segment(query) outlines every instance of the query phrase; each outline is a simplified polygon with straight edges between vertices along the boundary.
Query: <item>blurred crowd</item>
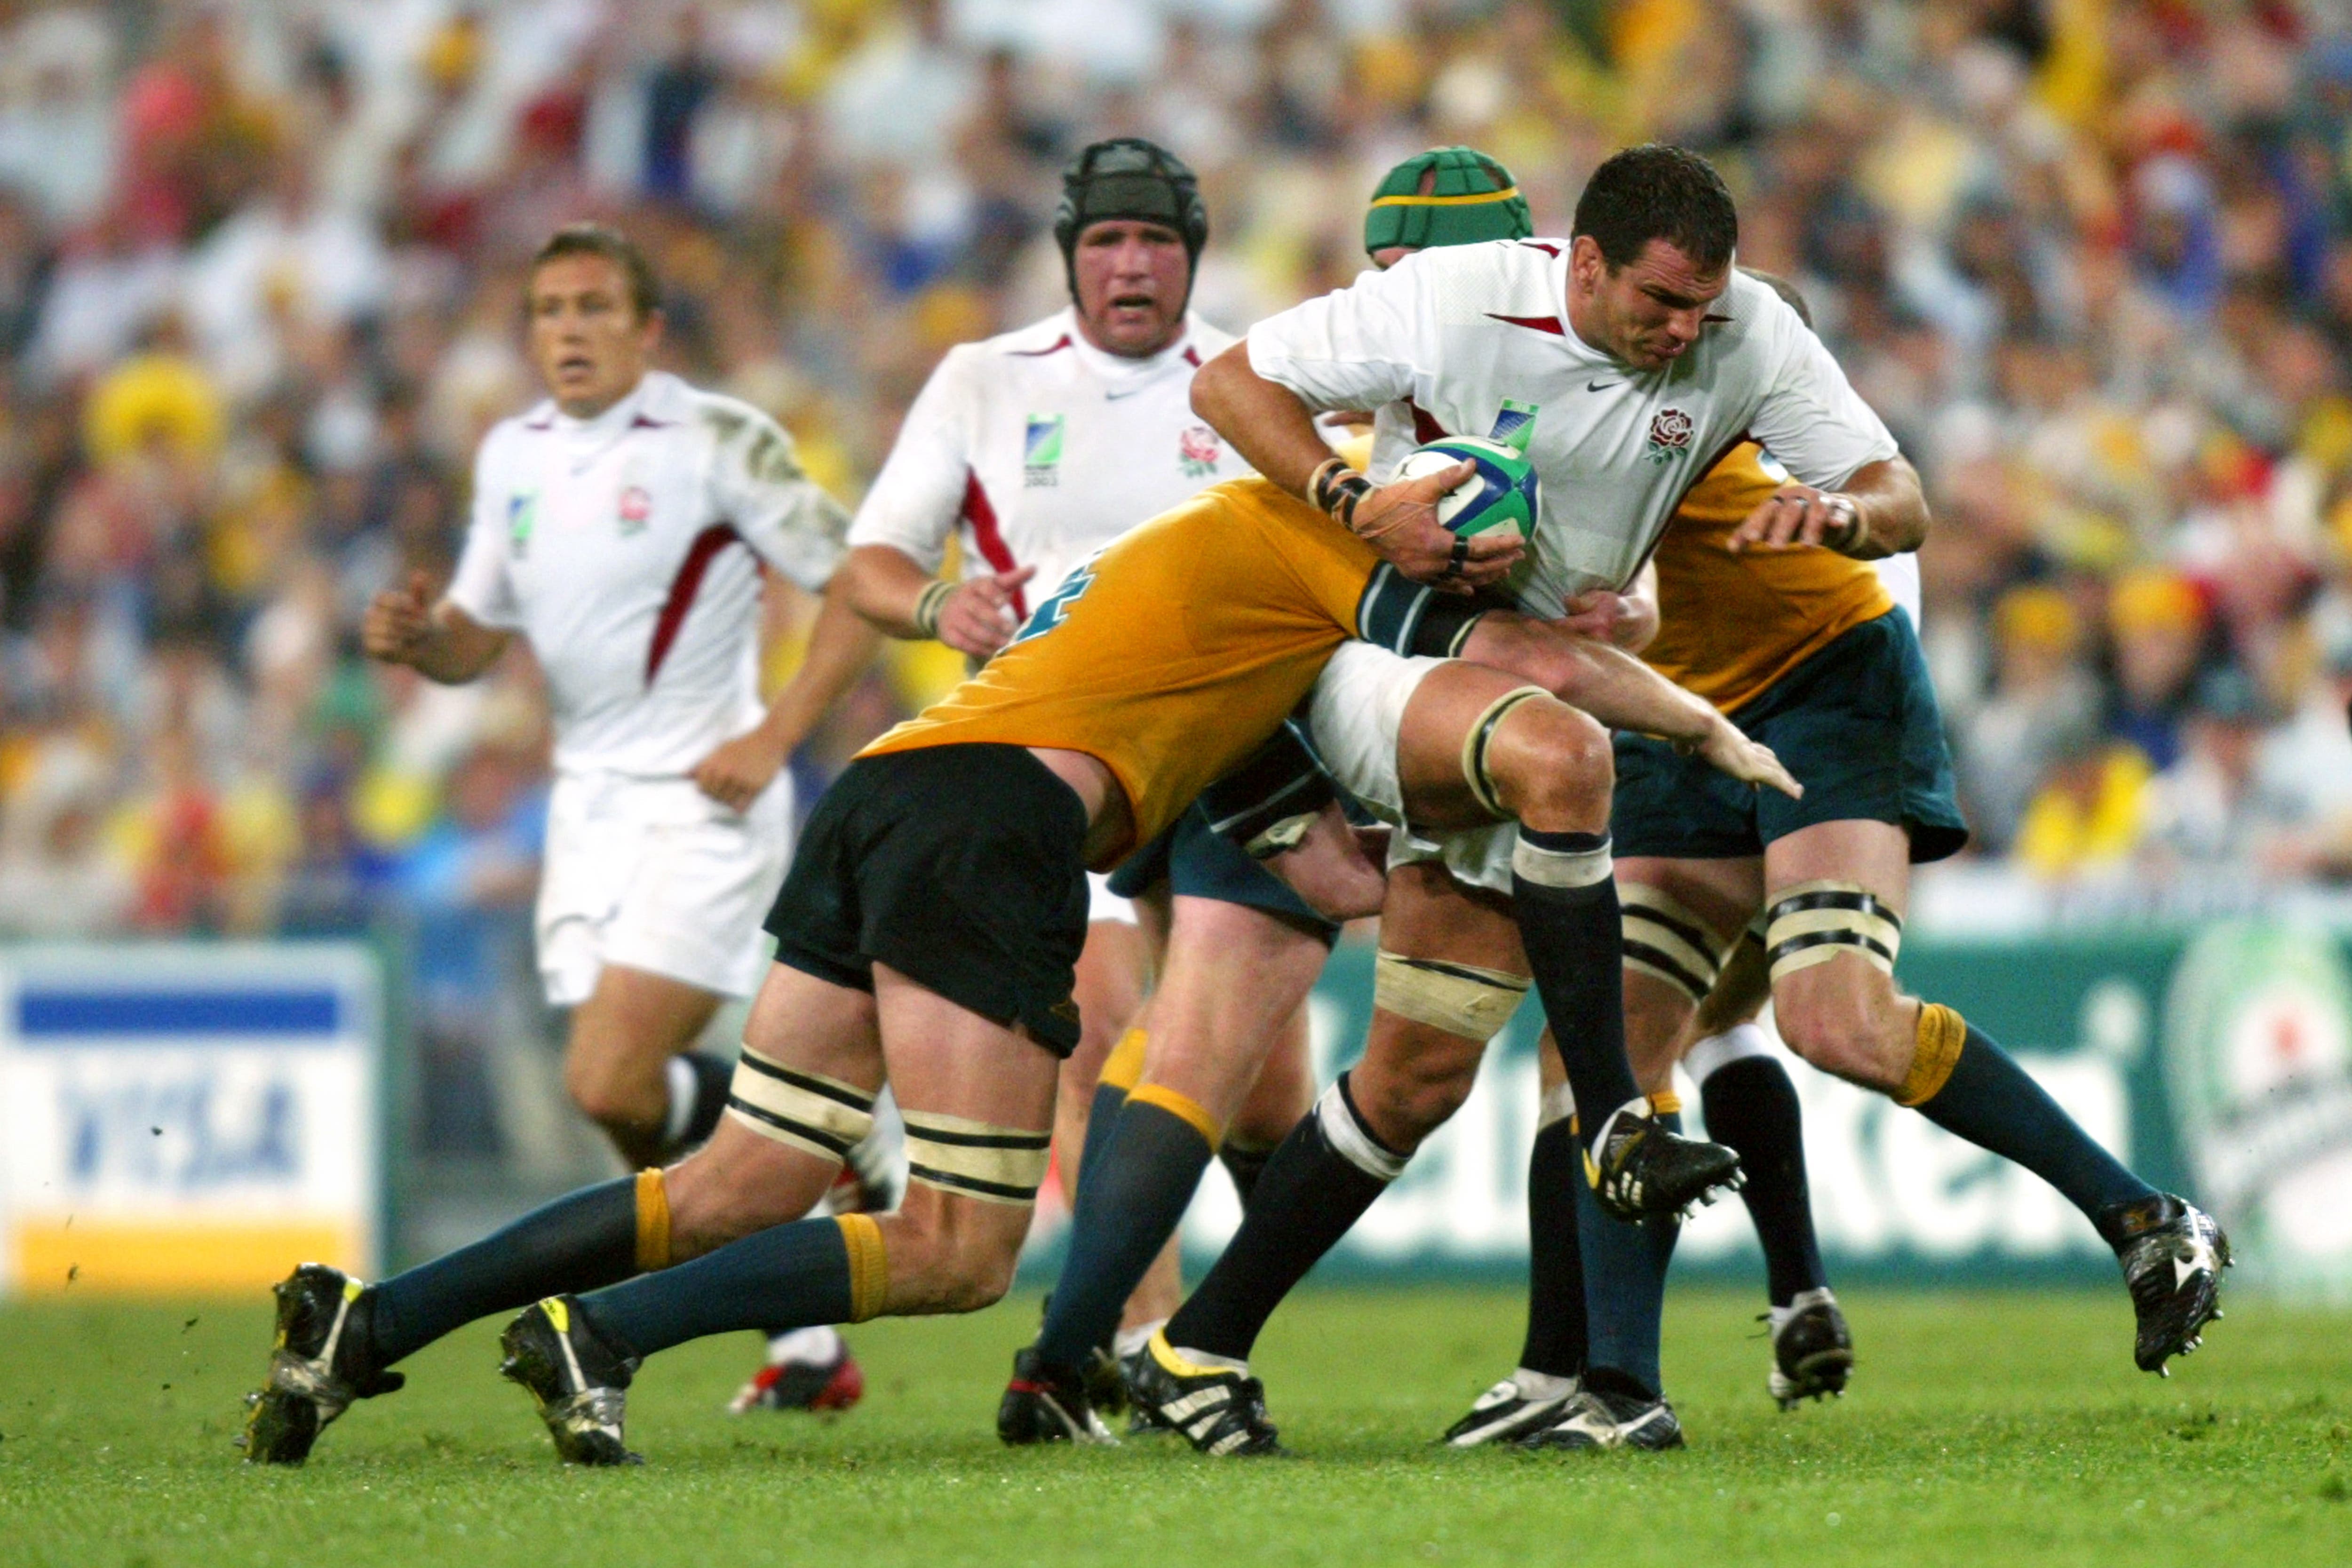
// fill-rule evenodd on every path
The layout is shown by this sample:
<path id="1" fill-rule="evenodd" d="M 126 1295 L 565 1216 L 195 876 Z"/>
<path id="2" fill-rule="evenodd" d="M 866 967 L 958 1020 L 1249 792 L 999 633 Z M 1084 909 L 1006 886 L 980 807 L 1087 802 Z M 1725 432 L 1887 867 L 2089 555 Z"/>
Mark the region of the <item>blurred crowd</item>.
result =
<path id="1" fill-rule="evenodd" d="M 446 0 L 0 5 L 0 934 L 352 932 L 401 925 L 426 1017 L 467 1017 L 524 973 L 547 742 L 528 657 L 461 690 L 361 663 L 354 631 L 365 599 L 414 567 L 446 574 L 463 524 L 474 443 L 537 395 L 518 349 L 521 262 L 561 221 L 605 216 L 647 243 L 667 282 L 670 366 L 770 408 L 795 432 L 811 471 L 853 502 L 943 349 L 1055 309 L 1062 270 L 1045 230 L 1061 160 L 1098 134 L 1150 134 L 1200 171 L 1213 222 L 1195 306 L 1231 330 L 1356 273 L 1363 199 L 1390 162 L 1429 144 L 1474 142 L 1514 168 L 1543 232 L 1562 233 L 1584 170 L 1627 142 L 1672 139 L 1716 157 L 1742 203 L 1742 259 L 1799 279 L 1832 345 L 1926 473 L 1938 523 L 1926 557 L 1926 634 L 1981 855 L 2044 883 L 2126 887 L 2352 880 L 2352 7 L 2337 0 Z M 899 649 L 798 761 L 811 792 L 846 752 L 954 672 L 934 651 Z M 780 678 L 808 606 L 779 600 Z"/>

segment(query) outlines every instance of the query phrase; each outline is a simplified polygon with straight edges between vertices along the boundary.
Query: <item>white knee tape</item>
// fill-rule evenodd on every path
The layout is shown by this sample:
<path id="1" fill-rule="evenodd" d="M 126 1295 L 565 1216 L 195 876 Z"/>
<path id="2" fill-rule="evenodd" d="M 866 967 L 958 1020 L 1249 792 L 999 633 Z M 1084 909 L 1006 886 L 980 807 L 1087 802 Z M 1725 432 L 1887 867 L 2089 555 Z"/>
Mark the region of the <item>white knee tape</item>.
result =
<path id="1" fill-rule="evenodd" d="M 730 1085 L 728 1113 L 756 1132 L 837 1162 L 872 1131 L 874 1096 L 848 1083 L 783 1066 L 744 1047 Z"/>
<path id="2" fill-rule="evenodd" d="M 1625 965 L 1669 984 L 1684 993 L 1695 1004 L 1703 1001 L 1717 979 L 1727 952 L 1703 922 L 1683 905 L 1655 888 L 1637 883 L 1620 883 L 1623 957 Z"/>
<path id="3" fill-rule="evenodd" d="M 1782 891 L 1769 903 L 1766 942 L 1772 980 L 1827 962 L 1843 952 L 1856 952 L 1883 972 L 1891 973 L 1900 948 L 1902 922 L 1895 911 L 1862 885 L 1820 879 L 1799 884 Z"/>
<path id="4" fill-rule="evenodd" d="M 1493 1038 L 1507 1023 L 1529 988 L 1528 977 L 1445 961 L 1412 958 L 1381 950 L 1376 957 L 1374 1007 L 1482 1045 Z"/>
<path id="5" fill-rule="evenodd" d="M 997 1127 L 946 1114 L 903 1112 L 909 1179 L 947 1191 L 988 1201 L 1024 1205 L 1033 1204 L 1047 1171 L 1050 1156 L 1050 1133 Z"/>
<path id="6" fill-rule="evenodd" d="M 1462 767 L 1465 784 L 1483 809 L 1496 819 L 1507 819 L 1513 814 L 1501 803 L 1487 769 L 1486 754 L 1496 731 L 1509 712 L 1526 701 L 1550 695 L 1541 688 L 1530 685 L 1516 689 L 1500 696 L 1483 711 L 1465 735 L 1462 755 Z"/>
<path id="7" fill-rule="evenodd" d="M 1721 1034 L 1696 1041 L 1683 1058 L 1682 1066 L 1693 1082 L 1702 1084 L 1715 1073 L 1738 1061 L 1753 1058 L 1769 1058 L 1773 1054 L 1767 1036 L 1759 1026 L 1752 1022 L 1738 1025 Z"/>
<path id="8" fill-rule="evenodd" d="M 1391 1182 L 1401 1175 L 1410 1159 L 1383 1147 L 1360 1121 L 1348 1100 L 1343 1076 L 1326 1090 L 1317 1103 L 1315 1113 L 1325 1138 L 1342 1157 L 1366 1173 L 1383 1183 Z"/>

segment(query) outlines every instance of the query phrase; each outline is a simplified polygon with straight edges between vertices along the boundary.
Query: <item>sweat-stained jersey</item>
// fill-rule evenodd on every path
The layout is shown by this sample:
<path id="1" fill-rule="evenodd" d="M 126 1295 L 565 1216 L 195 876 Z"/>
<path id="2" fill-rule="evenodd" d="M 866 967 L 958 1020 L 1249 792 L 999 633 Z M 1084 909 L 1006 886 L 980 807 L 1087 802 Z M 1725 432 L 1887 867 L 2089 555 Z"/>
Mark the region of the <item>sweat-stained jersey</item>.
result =
<path id="1" fill-rule="evenodd" d="M 1021 616 L 1053 592 L 1072 568 L 1120 533 L 1218 481 L 1249 475 L 1249 466 L 1190 409 L 1192 371 L 1234 342 L 1229 335 L 1190 315 L 1179 341 L 1149 360 L 1125 360 L 1087 345 L 1069 308 L 1027 328 L 950 350 L 910 408 L 891 453 L 851 524 L 849 544 L 895 546 L 929 572 L 940 570 L 950 537 L 962 530 L 967 576 L 1034 565 L 1038 569 L 1015 602 Z"/>
<path id="2" fill-rule="evenodd" d="M 1896 444 L 1819 341 L 1769 286 L 1736 271 L 1696 343 L 1661 370 L 1637 374 L 1578 339 L 1567 321 L 1567 242 L 1535 238 L 1424 249 L 1339 290 L 1261 321 L 1247 334 L 1252 368 L 1318 409 L 1377 408 L 1372 479 L 1384 482 L 1414 445 L 1446 434 L 1490 437 L 1523 446 L 1542 482 L 1542 508 L 1528 560 L 1508 585 L 1527 613 L 1553 619 L 1567 598 L 1597 586 L 1622 591 L 1652 550 L 1683 497 L 1723 454 L 1747 438 L 1763 443 L 1803 482 L 1834 489 L 1866 463 L 1896 456 Z"/>
<path id="3" fill-rule="evenodd" d="M 822 592 L 843 552 L 846 512 L 799 468 L 790 437 L 768 416 L 742 401 L 695 389 L 673 375 L 653 372 L 615 405 L 585 422 L 563 416 L 551 401 L 492 428 L 477 457 L 470 528 L 446 598 L 480 625 L 525 634 L 548 679 L 558 769 L 648 777 L 681 777 L 719 745 L 753 727 L 762 713 L 757 684 L 760 574 L 764 563 L 812 593 Z"/>
<path id="4" fill-rule="evenodd" d="M 1744 443 L 1714 468 L 1685 499 L 1654 553 L 1660 627 L 1642 657 L 1663 675 L 1727 712 L 1736 710 L 1843 632 L 1889 611 L 1894 602 L 1874 566 L 1822 548 L 1752 549 L 1735 554 L 1727 546 L 1733 530 L 1790 478 L 1786 470 L 1754 443 Z"/>
<path id="5" fill-rule="evenodd" d="M 1171 824 L 1206 786 L 1244 760 L 1297 707 L 1338 645 L 1357 634 L 1357 607 L 1379 557 L 1318 510 L 1256 477 L 1216 486 L 1118 539 L 1039 605 L 1014 641 L 945 698 L 867 746 L 863 756 L 965 742 L 994 742 L 1075 751 L 1097 758 L 1115 774 L 1130 805 L 1134 836 L 1097 863 L 1104 869 Z"/>

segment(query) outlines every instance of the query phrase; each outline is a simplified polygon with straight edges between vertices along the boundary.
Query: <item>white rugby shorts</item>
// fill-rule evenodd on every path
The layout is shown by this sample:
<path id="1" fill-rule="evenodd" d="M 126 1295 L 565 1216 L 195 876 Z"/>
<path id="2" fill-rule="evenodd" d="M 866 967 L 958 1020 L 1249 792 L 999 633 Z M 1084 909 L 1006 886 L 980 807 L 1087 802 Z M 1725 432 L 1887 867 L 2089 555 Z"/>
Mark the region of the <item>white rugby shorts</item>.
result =
<path id="1" fill-rule="evenodd" d="M 606 963 L 657 973 L 724 995 L 747 996 L 756 991 L 767 964 L 771 942 L 761 924 L 778 891 L 792 852 L 793 791 L 784 772 L 740 815 L 702 794 L 689 779 L 642 779 L 613 774 L 559 773 L 551 798 L 543 877 L 536 913 L 538 963 L 550 1005 L 572 1007 L 589 998 Z"/>
<path id="2" fill-rule="evenodd" d="M 1090 871 L 1087 874 L 1089 894 L 1088 923 L 1113 922 L 1134 925 L 1139 923 L 1131 900 L 1111 892 L 1109 885 L 1109 874 Z"/>
<path id="3" fill-rule="evenodd" d="M 1328 663 L 1311 693 L 1308 725 L 1315 750 L 1336 782 L 1372 812 L 1396 827 L 1391 837 L 1390 866 L 1438 859 L 1460 882 L 1508 894 L 1512 889 L 1510 861 L 1517 824 L 1506 821 L 1490 827 L 1424 836 L 1407 826 L 1398 767 L 1398 749 L 1404 710 L 1423 678 L 1444 660 L 1430 657 L 1399 655 L 1370 644 L 1352 640 L 1342 644 Z"/>

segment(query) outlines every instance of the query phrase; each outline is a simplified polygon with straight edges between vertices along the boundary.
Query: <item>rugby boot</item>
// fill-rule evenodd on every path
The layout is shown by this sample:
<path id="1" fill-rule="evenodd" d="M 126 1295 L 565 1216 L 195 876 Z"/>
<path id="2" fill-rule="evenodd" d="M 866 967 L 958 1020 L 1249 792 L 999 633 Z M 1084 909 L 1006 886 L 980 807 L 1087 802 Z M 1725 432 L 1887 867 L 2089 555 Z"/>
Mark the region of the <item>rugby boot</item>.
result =
<path id="1" fill-rule="evenodd" d="M 2168 1376 L 2168 1358 L 2199 1349 L 2203 1325 L 2222 1316 L 2218 1301 L 2223 1271 L 2232 1261 L 2227 1236 L 2211 1217 L 2177 1195 L 2160 1194 L 2112 1206 L 2101 1213 L 2096 1228 L 2116 1252 L 2137 1314 L 2135 1361 L 2140 1369 Z"/>
<path id="2" fill-rule="evenodd" d="M 1680 1214 L 1686 1217 L 1723 1193 L 1738 1189 L 1746 1181 L 1736 1152 L 1727 1146 L 1681 1136 L 1665 1129 L 1654 1116 L 1630 1108 L 1648 1102 L 1636 1101 L 1612 1114 L 1596 1148 L 1585 1153 L 1586 1173 L 1603 1212 L 1629 1222 L 1653 1215 Z"/>
<path id="3" fill-rule="evenodd" d="M 1579 1389 L 1578 1379 L 1559 1380 L 1566 1385 L 1560 1393 L 1541 1397 L 1524 1391 L 1516 1375 L 1498 1382 L 1475 1401 L 1469 1412 L 1446 1429 L 1440 1441 L 1448 1446 L 1465 1448 L 1518 1438 L 1558 1421 Z"/>
<path id="4" fill-rule="evenodd" d="M 1777 1308 L 1764 1315 L 1769 1326 L 1775 1365 L 1769 1375 L 1768 1387 L 1782 1411 L 1793 1410 L 1801 1400 L 1843 1394 L 1853 1363 L 1851 1332 L 1832 1292 L 1823 1288 L 1797 1293 L 1787 1309 Z"/>
<path id="5" fill-rule="evenodd" d="M 1685 1447 L 1685 1436 L 1675 1414 L 1664 1398 L 1586 1386 L 1567 1402 L 1557 1421 L 1517 1439 L 1518 1447 L 1535 1451 L 1628 1449 L 1662 1452 Z"/>
<path id="6" fill-rule="evenodd" d="M 796 1331 L 771 1342 L 768 1362 L 735 1394 L 729 1405 L 731 1414 L 743 1414 L 755 1410 L 837 1412 L 848 1410 L 861 1399 L 866 1386 L 862 1370 L 839 1333 L 827 1328 L 822 1336 L 812 1336 L 809 1331 Z"/>
<path id="7" fill-rule="evenodd" d="M 1174 1430 L 1151 1410 L 1133 1400 L 1129 1393 L 1149 1354 L 1148 1344 L 1115 1361 L 1122 1382 L 1121 1400 L 1129 1413 L 1126 1435 L 1129 1438 L 1168 1433 Z"/>
<path id="8" fill-rule="evenodd" d="M 1196 1365 L 1180 1355 L 1161 1333 L 1157 1333 L 1138 1359 L 1129 1393 L 1139 1411 L 1149 1412 L 1157 1422 L 1181 1434 L 1198 1452 L 1213 1456 L 1271 1457 L 1286 1455 L 1265 1411 L 1262 1383 L 1237 1368 Z"/>
<path id="9" fill-rule="evenodd" d="M 1111 1444 L 1117 1441 L 1096 1413 L 1086 1373 L 1066 1372 L 1045 1365 L 1034 1346 L 1016 1351 L 1012 1378 L 1001 1400 L 996 1423 L 998 1436 L 1008 1447 L 1058 1442 Z"/>
<path id="10" fill-rule="evenodd" d="M 625 1393 L 638 1363 L 635 1358 L 622 1354 L 595 1333 L 572 1296 L 549 1296 L 519 1314 L 501 1334 L 501 1375 L 530 1392 L 562 1462 L 592 1466 L 613 1466 L 644 1462 L 626 1448 L 624 1435 Z"/>
<path id="11" fill-rule="evenodd" d="M 357 1400 L 398 1390 L 405 1378 L 374 1364 L 370 1332 L 373 1296 L 362 1283 L 334 1268 L 306 1262 L 276 1286 L 276 1334 L 264 1386 L 245 1395 L 248 1415 L 238 1441 L 250 1463 L 300 1464 L 321 1431 Z"/>

